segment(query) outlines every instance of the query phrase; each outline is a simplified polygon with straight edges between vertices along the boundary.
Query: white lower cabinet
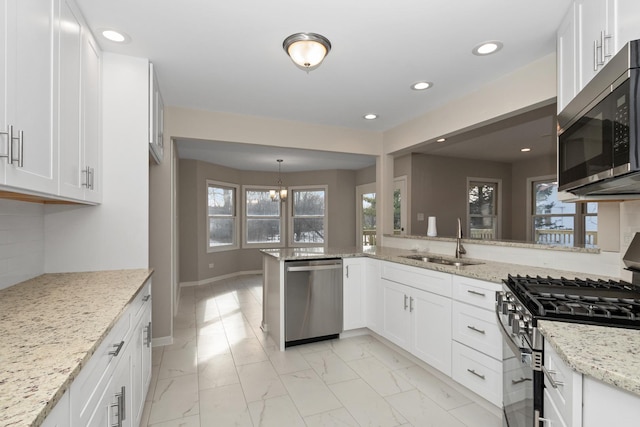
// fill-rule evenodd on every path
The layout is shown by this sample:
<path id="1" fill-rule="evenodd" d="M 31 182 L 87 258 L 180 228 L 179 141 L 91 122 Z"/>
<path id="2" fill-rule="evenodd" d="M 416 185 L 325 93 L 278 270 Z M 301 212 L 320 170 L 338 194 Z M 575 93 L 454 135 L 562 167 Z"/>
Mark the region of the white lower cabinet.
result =
<path id="1" fill-rule="evenodd" d="M 366 326 L 366 318 L 365 305 L 366 301 L 365 290 L 365 265 L 366 259 L 362 258 L 345 258 L 343 261 L 343 330 L 348 330 L 362 328 Z"/>
<path id="2" fill-rule="evenodd" d="M 502 406 L 502 362 L 466 346 L 454 341 L 452 347 L 453 348 L 452 375 L 453 379 L 497 406 Z"/>
<path id="3" fill-rule="evenodd" d="M 383 320 L 382 335 L 386 338 L 447 375 L 451 375 L 451 275 L 418 268 L 383 262 L 381 269 L 381 284 L 383 304 Z M 425 289 L 435 291 L 429 293 Z M 449 296 L 441 295 L 448 292 Z M 407 286 L 402 282 L 412 284 Z"/>
<path id="4" fill-rule="evenodd" d="M 87 427 L 121 427 L 138 426 L 142 417 L 142 412 L 151 377 L 151 279 L 141 289 L 72 383 L 70 388 L 56 405 L 53 411 L 44 422 L 44 426 Z M 66 416 L 62 415 L 66 406 Z"/>
<path id="5" fill-rule="evenodd" d="M 543 397 L 544 419 L 547 425 L 554 427 L 573 427 L 567 425 L 564 420 L 561 414 L 550 395 L 549 390 L 545 388 Z"/>
<path id="6" fill-rule="evenodd" d="M 368 257 L 365 261 L 365 284 L 364 288 L 365 294 L 365 323 L 367 327 L 376 333 L 382 335 L 383 317 L 383 308 L 382 287 L 380 271 L 380 261 Z"/>

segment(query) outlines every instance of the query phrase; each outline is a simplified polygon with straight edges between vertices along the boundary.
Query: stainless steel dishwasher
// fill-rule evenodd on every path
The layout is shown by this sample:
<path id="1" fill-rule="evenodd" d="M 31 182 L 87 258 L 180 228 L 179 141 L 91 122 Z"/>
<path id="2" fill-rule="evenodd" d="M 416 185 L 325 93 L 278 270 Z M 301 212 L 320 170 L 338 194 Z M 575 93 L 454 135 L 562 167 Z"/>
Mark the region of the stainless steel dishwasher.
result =
<path id="1" fill-rule="evenodd" d="M 337 338 L 343 327 L 343 294 L 342 271 L 342 259 L 321 259 L 317 260 L 288 261 L 284 264 L 286 269 L 285 284 L 285 347 L 326 339 Z"/>

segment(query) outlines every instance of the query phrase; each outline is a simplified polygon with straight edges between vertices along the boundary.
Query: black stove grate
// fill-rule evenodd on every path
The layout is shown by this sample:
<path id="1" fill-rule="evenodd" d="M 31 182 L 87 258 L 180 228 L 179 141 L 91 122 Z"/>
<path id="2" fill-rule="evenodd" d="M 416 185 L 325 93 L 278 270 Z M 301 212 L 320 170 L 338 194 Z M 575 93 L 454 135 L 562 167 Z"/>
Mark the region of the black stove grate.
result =
<path id="1" fill-rule="evenodd" d="M 583 279 L 551 278 L 552 277 L 510 276 L 505 282 L 514 294 L 529 310 L 536 317 L 602 325 L 640 328 L 640 287 L 624 281 Z"/>

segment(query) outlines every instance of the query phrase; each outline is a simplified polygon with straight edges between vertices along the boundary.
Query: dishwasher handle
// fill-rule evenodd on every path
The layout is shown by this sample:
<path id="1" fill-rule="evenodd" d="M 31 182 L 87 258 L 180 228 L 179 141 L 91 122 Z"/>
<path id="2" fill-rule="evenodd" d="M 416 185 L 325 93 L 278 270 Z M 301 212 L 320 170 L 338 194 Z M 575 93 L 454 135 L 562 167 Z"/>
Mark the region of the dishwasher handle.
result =
<path id="1" fill-rule="evenodd" d="M 321 265 L 295 266 L 287 266 L 287 272 L 297 272 L 312 271 L 329 270 L 342 269 L 342 264 L 336 263 L 337 264 Z"/>

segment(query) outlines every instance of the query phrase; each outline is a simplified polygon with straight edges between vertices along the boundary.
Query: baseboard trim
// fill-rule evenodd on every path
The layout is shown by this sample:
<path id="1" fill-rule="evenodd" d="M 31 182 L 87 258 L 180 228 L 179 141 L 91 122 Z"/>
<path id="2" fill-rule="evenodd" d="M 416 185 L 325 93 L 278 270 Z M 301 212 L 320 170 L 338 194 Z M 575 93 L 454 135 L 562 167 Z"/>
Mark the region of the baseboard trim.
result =
<path id="1" fill-rule="evenodd" d="M 210 284 L 219 281 L 237 277 L 245 275 L 249 275 L 262 274 L 262 270 L 251 270 L 249 271 L 244 271 L 232 273 L 226 275 L 218 276 L 198 281 L 185 282 L 181 282 L 179 285 L 180 288 L 187 287 L 200 286 Z"/>

